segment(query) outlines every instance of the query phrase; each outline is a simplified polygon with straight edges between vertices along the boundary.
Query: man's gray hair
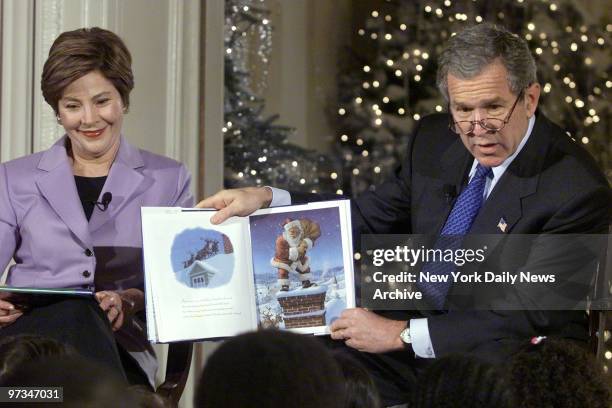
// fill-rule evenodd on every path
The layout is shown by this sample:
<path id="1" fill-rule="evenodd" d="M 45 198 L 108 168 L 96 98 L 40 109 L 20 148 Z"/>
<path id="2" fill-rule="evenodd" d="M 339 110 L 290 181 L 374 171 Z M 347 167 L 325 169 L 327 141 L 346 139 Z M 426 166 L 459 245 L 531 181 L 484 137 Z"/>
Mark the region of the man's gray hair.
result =
<path id="1" fill-rule="evenodd" d="M 482 23 L 465 29 L 451 37 L 446 48 L 441 54 L 438 62 L 437 81 L 437 86 L 447 101 L 449 101 L 447 78 L 449 73 L 461 79 L 470 79 L 478 75 L 488 65 L 492 63 L 498 57 L 508 72 L 508 81 L 509 87 L 513 94 L 517 95 L 530 84 L 537 81 L 535 61 L 525 41 L 503 28 L 490 23 Z"/>

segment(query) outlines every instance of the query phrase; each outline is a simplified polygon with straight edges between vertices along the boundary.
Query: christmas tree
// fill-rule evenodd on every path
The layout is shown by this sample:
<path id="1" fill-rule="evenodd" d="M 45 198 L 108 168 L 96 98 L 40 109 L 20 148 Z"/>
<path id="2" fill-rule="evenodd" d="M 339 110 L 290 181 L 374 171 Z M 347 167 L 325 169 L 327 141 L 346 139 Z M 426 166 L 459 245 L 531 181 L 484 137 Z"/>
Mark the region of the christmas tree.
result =
<path id="1" fill-rule="evenodd" d="M 435 80 L 437 58 L 448 38 L 465 26 L 487 21 L 504 26 L 526 39 L 536 59 L 539 81 L 542 86 L 540 109 L 552 120 L 564 128 L 576 142 L 584 144 L 612 180 L 611 160 L 612 144 L 610 137 L 610 109 L 608 99 L 612 82 L 608 76 L 610 69 L 609 44 L 612 25 L 590 20 L 577 1 L 509 0 L 496 2 L 477 0 L 387 0 L 372 8 L 358 31 L 355 44 L 347 53 L 339 78 L 339 102 L 336 111 L 338 134 L 336 150 L 344 161 L 344 191 L 355 195 L 367 189 L 374 189 L 398 163 L 404 153 L 407 136 L 421 117 L 429 113 L 446 111 L 446 102 L 437 90 Z"/>
<path id="2" fill-rule="evenodd" d="M 272 27 L 268 18 L 269 12 L 263 0 L 227 0 L 225 14 L 225 97 L 224 112 L 225 186 L 230 187 L 270 185 L 295 191 L 318 192 L 336 192 L 339 188 L 329 176 L 339 164 L 333 162 L 329 157 L 288 142 L 294 129 L 273 123 L 278 119 L 278 114 L 267 118 L 262 115 L 265 102 L 258 94 L 265 85 L 266 71 L 272 42 Z M 252 77 L 256 67 L 263 72 L 263 77 L 259 83 Z"/>

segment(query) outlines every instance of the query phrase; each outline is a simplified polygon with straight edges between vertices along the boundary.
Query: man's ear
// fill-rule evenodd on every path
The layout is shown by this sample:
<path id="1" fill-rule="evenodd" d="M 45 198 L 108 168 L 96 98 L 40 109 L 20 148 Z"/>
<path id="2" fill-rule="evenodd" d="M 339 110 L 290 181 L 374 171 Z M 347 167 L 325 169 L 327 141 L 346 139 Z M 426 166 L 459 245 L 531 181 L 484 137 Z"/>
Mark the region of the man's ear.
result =
<path id="1" fill-rule="evenodd" d="M 526 88 L 524 102 L 527 115 L 530 119 L 534 114 L 537 108 L 541 91 L 540 83 L 534 83 Z"/>

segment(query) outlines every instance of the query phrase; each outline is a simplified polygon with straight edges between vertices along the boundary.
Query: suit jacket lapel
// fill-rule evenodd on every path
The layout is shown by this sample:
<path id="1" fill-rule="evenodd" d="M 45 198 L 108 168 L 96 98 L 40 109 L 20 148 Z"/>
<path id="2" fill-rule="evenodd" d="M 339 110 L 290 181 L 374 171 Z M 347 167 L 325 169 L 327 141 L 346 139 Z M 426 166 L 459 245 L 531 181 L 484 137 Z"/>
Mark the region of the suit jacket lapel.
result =
<path id="1" fill-rule="evenodd" d="M 454 141 L 446 151 L 441 158 L 441 171 L 440 178 L 442 181 L 441 192 L 440 196 L 445 200 L 444 207 L 445 210 L 441 212 L 437 227 L 435 230 L 438 234 L 441 231 L 456 200 L 456 198 L 460 193 L 466 181 L 469 170 L 473 162 L 473 158 L 466 149 L 459 137 Z M 444 192 L 445 188 L 453 189 L 453 192 Z"/>
<path id="2" fill-rule="evenodd" d="M 543 170 L 543 163 L 550 145 L 547 129 L 548 121 L 540 114 L 537 119 L 529 139 L 521 151 L 506 170 L 483 205 L 471 228 L 470 232 L 476 234 L 489 234 L 508 233 L 522 216 L 522 208 L 521 203 L 522 199 L 536 192 L 540 174 Z M 501 231 L 498 225 L 502 218 L 507 224 L 505 231 Z"/>
<path id="3" fill-rule="evenodd" d="M 112 193 L 112 199 L 106 211 L 95 208 L 89 223 L 89 229 L 92 233 L 117 216 L 124 207 L 144 191 L 152 184 L 153 180 L 144 176 L 138 169 L 144 167 L 144 162 L 141 154 L 139 150 L 128 143 L 122 135 L 119 151 L 111 168 L 106 182 L 100 196 L 107 192 Z"/>
<path id="4" fill-rule="evenodd" d="M 73 173 L 66 151 L 65 144 L 66 137 L 63 137 L 48 150 L 44 152 L 38 166 L 38 168 L 44 172 L 36 181 L 39 190 L 48 203 L 61 219 L 82 243 L 86 247 L 91 248 L 92 244 L 92 240 L 89 232 L 88 225 L 79 196 L 77 191 Z"/>

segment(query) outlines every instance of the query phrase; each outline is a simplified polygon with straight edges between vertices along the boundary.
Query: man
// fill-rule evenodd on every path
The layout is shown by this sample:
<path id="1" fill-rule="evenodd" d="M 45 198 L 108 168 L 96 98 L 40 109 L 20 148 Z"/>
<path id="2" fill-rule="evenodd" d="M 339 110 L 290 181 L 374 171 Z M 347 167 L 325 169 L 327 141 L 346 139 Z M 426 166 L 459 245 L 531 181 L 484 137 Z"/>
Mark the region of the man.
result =
<path id="1" fill-rule="evenodd" d="M 311 282 L 312 278 L 309 257 L 305 255 L 320 235 L 320 229 L 318 224 L 310 220 L 306 219 L 296 220 L 286 219 L 282 225 L 284 230 L 282 234 L 278 236 L 275 245 L 275 254 L 271 261 L 271 265 L 278 268 L 278 283 L 280 287 L 280 291 L 289 291 L 289 273 L 297 273 L 303 288 L 306 288 L 317 285 Z"/>
<path id="2" fill-rule="evenodd" d="M 459 234 L 603 233 L 608 231 L 612 198 L 608 182 L 589 155 L 537 109 L 540 92 L 534 60 L 525 42 L 504 29 L 488 24 L 480 24 L 466 29 L 451 38 L 438 63 L 438 86 L 449 103 L 449 114 L 435 114 L 422 119 L 410 140 L 405 162 L 385 183 L 353 200 L 352 221 L 356 233 Z M 560 335 L 584 340 L 587 336 L 585 314 L 577 312 L 454 310 L 419 312 L 377 313 L 356 307 L 346 311 L 331 325 L 332 339 L 341 340 L 359 356 L 372 372 L 385 404 L 390 405 L 407 401 L 420 368 L 433 358 L 456 352 L 470 352 L 486 360 L 502 362 L 526 339 L 539 335 Z M 263 188 L 220 191 L 198 205 L 220 209 L 215 218 L 219 223 L 231 215 L 246 215 L 261 206 L 287 204 L 285 192 Z M 536 254 L 506 254 L 506 259 L 516 258 L 516 265 L 528 264 L 532 258 L 546 258 L 548 248 L 544 247 Z M 297 202 L 304 199 L 303 195 L 291 194 L 290 201 Z"/>

